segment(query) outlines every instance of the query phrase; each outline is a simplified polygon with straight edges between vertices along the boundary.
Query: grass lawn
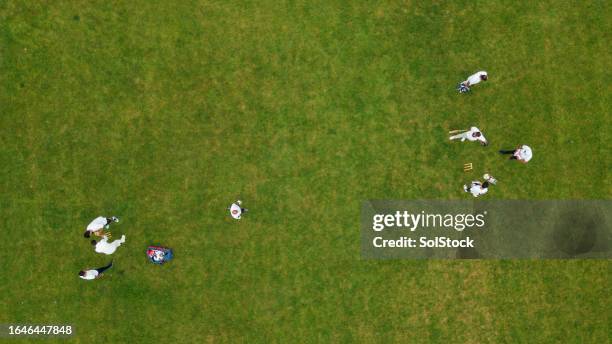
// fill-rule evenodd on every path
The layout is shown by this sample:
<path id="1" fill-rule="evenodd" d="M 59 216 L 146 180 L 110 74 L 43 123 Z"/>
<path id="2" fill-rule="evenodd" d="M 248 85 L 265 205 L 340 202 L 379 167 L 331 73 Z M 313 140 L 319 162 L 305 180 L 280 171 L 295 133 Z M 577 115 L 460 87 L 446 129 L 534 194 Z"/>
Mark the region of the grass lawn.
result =
<path id="1" fill-rule="evenodd" d="M 607 343 L 610 339 L 610 260 L 530 261 L 368 261 L 360 258 L 359 219 L 361 202 L 370 199 L 457 199 L 466 197 L 460 186 L 488 170 L 501 181 L 486 197 L 492 199 L 611 199 L 610 44 L 610 5 L 603 1 L 232 1 L 0 1 L 0 236 L 0 323 L 71 323 L 77 334 L 65 343 L 150 343 L 156 339 L 179 343 L 265 342 L 542 343 Z M 120 216 L 112 236 L 127 235 L 127 242 L 114 254 L 115 266 L 99 281 L 82 281 L 77 271 L 102 266 L 110 259 L 95 252 L 81 233 L 97 215 Z M 477 125 L 491 142 L 489 147 L 448 142 L 446 130 Z M 175 259 L 161 268 L 147 262 L 144 252 L 147 244 L 162 244 L 175 249 Z M 496 150 L 528 143 L 535 156 L 527 166 L 502 159 Z M 489 72 L 489 82 L 475 86 L 470 94 L 458 95 L 454 86 L 481 68 Z M 238 197 L 250 211 L 240 222 L 232 220 L 225 209 Z M 474 162 L 473 174 L 462 172 L 464 162 Z"/>

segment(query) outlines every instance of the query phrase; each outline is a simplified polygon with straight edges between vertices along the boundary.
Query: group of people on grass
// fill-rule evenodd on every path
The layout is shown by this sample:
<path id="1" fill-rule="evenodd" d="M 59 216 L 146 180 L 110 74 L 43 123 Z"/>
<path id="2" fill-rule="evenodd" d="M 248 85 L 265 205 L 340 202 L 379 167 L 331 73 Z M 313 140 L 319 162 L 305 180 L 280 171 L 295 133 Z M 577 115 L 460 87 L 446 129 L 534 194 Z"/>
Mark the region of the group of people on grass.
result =
<path id="1" fill-rule="evenodd" d="M 476 141 L 485 146 L 489 144 L 482 133 L 478 128 L 473 126 L 468 130 L 453 130 L 449 132 L 456 135 L 450 136 L 449 140 Z M 464 191 L 471 194 L 476 197 L 486 194 L 490 185 L 492 184 L 496 184 L 497 180 L 486 172 L 483 177 L 485 182 L 480 182 L 479 180 L 473 181 L 468 185 L 463 186 Z M 500 150 L 499 153 L 510 155 L 510 159 L 526 163 L 532 159 L 532 151 L 530 147 L 526 145 L 521 145 L 515 149 L 507 150 Z M 488 79 L 488 75 L 486 71 L 480 71 L 470 76 L 464 81 L 459 84 L 457 88 L 460 93 L 464 93 L 469 92 L 472 86 Z"/>
<path id="2" fill-rule="evenodd" d="M 89 239 L 92 235 L 102 238 L 99 240 L 92 239 L 91 244 L 94 248 L 94 252 L 108 255 L 113 254 L 126 240 L 126 236 L 122 235 L 120 239 L 111 241 L 111 234 L 108 230 L 112 223 L 118 223 L 119 219 L 115 216 L 109 217 L 99 216 L 92 221 L 87 227 L 84 233 L 84 237 Z M 172 250 L 164 247 L 154 246 L 150 246 L 147 251 L 147 255 L 152 262 L 159 264 L 172 258 Z M 112 259 L 107 265 L 99 268 L 84 270 L 79 271 L 79 277 L 85 280 L 93 280 L 102 277 L 104 272 L 113 266 Z M 239 220 L 249 210 L 242 207 L 242 201 L 238 200 L 231 204 L 228 209 L 232 218 Z"/>
<path id="3" fill-rule="evenodd" d="M 126 236 L 122 235 L 120 239 L 110 242 L 111 233 L 107 231 L 111 223 L 118 223 L 119 219 L 115 216 L 109 217 L 99 216 L 92 221 L 88 226 L 84 234 L 84 238 L 90 238 L 92 234 L 101 238 L 99 241 L 95 240 L 91 240 L 91 244 L 94 248 L 94 252 L 110 255 L 114 253 L 126 240 Z M 455 130 L 451 131 L 454 135 L 450 136 L 450 140 L 472 141 L 476 141 L 485 146 L 489 143 L 478 128 L 473 126 L 468 130 Z M 475 197 L 487 194 L 489 185 L 497 183 L 497 180 L 487 172 L 483 177 L 485 181 L 481 182 L 477 180 L 463 186 L 464 191 L 471 194 Z M 522 145 L 513 150 L 500 150 L 500 154 L 511 154 L 510 159 L 516 160 L 526 163 L 532 158 L 532 152 L 530 147 L 526 145 Z M 488 74 L 483 70 L 472 75 L 466 80 L 460 83 L 457 88 L 460 93 L 465 93 L 470 91 L 472 86 L 488 79 Z M 99 268 L 79 271 L 80 278 L 87 280 L 91 280 L 102 277 L 104 271 L 114 266 L 112 260 L 107 265 Z M 242 202 L 238 200 L 231 204 L 228 209 L 232 217 L 237 220 L 241 219 L 241 216 L 249 210 L 241 207 Z"/>
<path id="4" fill-rule="evenodd" d="M 111 234 L 108 230 L 111 223 L 118 223 L 119 219 L 114 216 L 108 218 L 103 216 L 99 216 L 92 221 L 87 227 L 84 233 L 84 238 L 91 238 L 92 234 L 102 238 L 98 241 L 93 238 L 90 243 L 94 248 L 94 252 L 110 255 L 114 253 L 120 245 L 121 246 L 126 240 L 126 236 L 122 235 L 120 239 L 110 242 Z M 86 280 L 91 280 L 99 278 L 103 275 L 103 272 L 112 267 L 113 263 L 112 261 L 108 264 L 100 268 L 85 270 L 81 270 L 79 273 L 79 277 Z"/>

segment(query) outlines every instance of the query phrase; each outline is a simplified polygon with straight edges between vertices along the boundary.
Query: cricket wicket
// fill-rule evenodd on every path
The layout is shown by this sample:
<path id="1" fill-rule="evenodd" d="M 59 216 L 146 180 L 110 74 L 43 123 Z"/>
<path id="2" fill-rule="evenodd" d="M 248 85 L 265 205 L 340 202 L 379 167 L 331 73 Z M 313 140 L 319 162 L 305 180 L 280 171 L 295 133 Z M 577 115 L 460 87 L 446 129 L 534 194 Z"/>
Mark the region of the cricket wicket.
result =
<path id="1" fill-rule="evenodd" d="M 464 172 L 468 172 L 473 170 L 473 164 L 471 163 L 465 163 L 463 166 L 463 168 Z"/>

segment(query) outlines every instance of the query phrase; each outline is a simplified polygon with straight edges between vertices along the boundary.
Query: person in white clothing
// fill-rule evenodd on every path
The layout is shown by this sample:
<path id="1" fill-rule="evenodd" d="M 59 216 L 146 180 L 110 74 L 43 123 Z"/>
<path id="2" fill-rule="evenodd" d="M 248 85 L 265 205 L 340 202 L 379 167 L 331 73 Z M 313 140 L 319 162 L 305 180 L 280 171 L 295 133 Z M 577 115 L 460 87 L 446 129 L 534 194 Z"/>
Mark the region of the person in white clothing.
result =
<path id="1" fill-rule="evenodd" d="M 523 145 L 518 147 L 514 150 L 500 150 L 499 152 L 502 154 L 512 154 L 509 159 L 512 160 L 517 160 L 523 163 L 526 163 L 530 161 L 532 157 L 532 150 L 529 146 L 525 145 Z"/>
<path id="2" fill-rule="evenodd" d="M 464 81 L 459 84 L 457 88 L 458 89 L 460 93 L 465 93 L 469 91 L 470 91 L 470 87 L 479 83 L 482 81 L 487 81 L 488 79 L 488 75 L 486 71 L 480 71 L 476 73 L 471 75 Z"/>
<path id="3" fill-rule="evenodd" d="M 464 184 L 463 188 L 465 192 L 470 193 L 475 197 L 478 197 L 487 193 L 488 191 L 489 183 L 490 182 L 486 181 L 482 183 L 478 181 L 473 181 L 469 186 Z"/>
<path id="4" fill-rule="evenodd" d="M 462 84 L 468 87 L 470 87 L 479 83 L 482 81 L 487 81 L 488 79 L 488 75 L 486 71 L 480 71 L 476 73 L 469 76 Z"/>
<path id="5" fill-rule="evenodd" d="M 461 140 L 462 142 L 466 140 L 473 142 L 474 141 L 479 141 L 485 147 L 488 143 L 486 139 L 480 130 L 476 127 L 471 127 L 469 130 L 452 136 L 450 136 L 450 140 L 462 139 Z"/>
<path id="6" fill-rule="evenodd" d="M 89 270 L 83 270 L 79 272 L 79 277 L 82 279 L 87 280 L 91 280 L 102 277 L 104 271 L 108 269 L 113 266 L 112 261 L 106 266 L 101 268 Z"/>
<path id="7" fill-rule="evenodd" d="M 102 253 L 109 255 L 114 253 L 120 245 L 124 243 L 126 239 L 126 235 L 122 235 L 121 239 L 119 239 L 109 243 L 108 241 L 108 237 L 104 235 L 103 239 L 98 242 L 95 241 L 97 240 L 92 240 L 91 243 L 95 248 L 95 252 Z"/>
<path id="8" fill-rule="evenodd" d="M 89 238 L 93 232 L 97 236 L 102 236 L 103 229 L 109 227 L 111 222 L 116 222 L 114 223 L 120 222 L 118 218 L 114 216 L 108 218 L 101 216 L 99 216 L 89 223 L 84 234 L 84 238 Z"/>
<path id="9" fill-rule="evenodd" d="M 239 200 L 235 201 L 237 202 L 232 203 L 230 207 L 228 209 L 230 212 L 230 214 L 233 218 L 238 220 L 241 219 L 242 214 L 246 213 L 249 210 L 241 207 L 242 202 Z"/>
<path id="10" fill-rule="evenodd" d="M 465 192 L 470 193 L 475 197 L 478 197 L 487 193 L 489 186 L 497 184 L 497 179 L 490 174 L 486 172 L 483 176 L 485 181 L 482 183 L 479 181 L 474 181 L 469 185 L 464 185 L 463 188 Z"/>

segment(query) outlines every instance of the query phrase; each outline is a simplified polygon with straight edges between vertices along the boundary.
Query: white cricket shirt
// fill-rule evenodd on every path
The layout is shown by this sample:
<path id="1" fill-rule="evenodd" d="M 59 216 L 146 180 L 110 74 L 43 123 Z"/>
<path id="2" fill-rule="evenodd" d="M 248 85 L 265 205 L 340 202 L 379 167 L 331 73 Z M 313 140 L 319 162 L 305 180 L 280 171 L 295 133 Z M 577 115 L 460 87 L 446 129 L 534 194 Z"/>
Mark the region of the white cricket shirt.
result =
<path id="1" fill-rule="evenodd" d="M 99 216 L 90 223 L 87 227 L 87 231 L 89 231 L 94 232 L 104 228 L 104 227 L 107 223 L 107 221 L 105 217 L 101 216 Z"/>
<path id="2" fill-rule="evenodd" d="M 532 151 L 530 147 L 526 145 L 522 145 L 514 154 L 514 156 L 519 160 L 523 160 L 521 161 L 528 162 L 532 157 Z"/>
<path id="3" fill-rule="evenodd" d="M 475 197 L 485 194 L 488 192 L 488 188 L 483 188 L 480 182 L 472 182 L 470 190 L 470 193 Z"/>
<path id="4" fill-rule="evenodd" d="M 84 276 L 78 276 L 81 278 L 87 280 L 92 280 L 96 278 L 99 274 L 100 273 L 96 270 L 86 270 Z"/>
<path id="5" fill-rule="evenodd" d="M 480 83 L 482 80 L 481 81 L 481 76 L 486 75 L 488 75 L 486 71 L 480 71 L 468 77 L 468 79 L 466 80 L 470 86 L 473 85 Z"/>
<path id="6" fill-rule="evenodd" d="M 241 210 L 240 206 L 235 203 L 231 203 L 233 204 L 230 207 L 230 212 L 231 216 L 235 219 L 240 219 L 241 217 L 242 210 Z"/>
<path id="7" fill-rule="evenodd" d="M 122 241 L 118 240 L 116 240 L 112 243 L 108 243 L 108 239 L 105 235 L 96 245 L 95 248 L 95 252 L 102 253 L 109 255 L 115 252 L 117 248 L 121 245 Z"/>
<path id="8" fill-rule="evenodd" d="M 486 140 L 484 136 L 477 127 L 471 127 L 469 131 L 467 133 L 467 140 L 472 141 L 479 141 L 485 143 L 486 143 Z M 478 138 L 472 135 L 476 133 L 480 133 L 481 134 Z"/>

